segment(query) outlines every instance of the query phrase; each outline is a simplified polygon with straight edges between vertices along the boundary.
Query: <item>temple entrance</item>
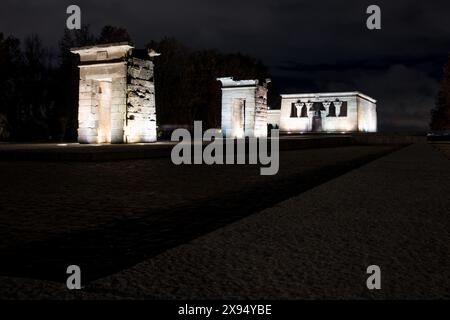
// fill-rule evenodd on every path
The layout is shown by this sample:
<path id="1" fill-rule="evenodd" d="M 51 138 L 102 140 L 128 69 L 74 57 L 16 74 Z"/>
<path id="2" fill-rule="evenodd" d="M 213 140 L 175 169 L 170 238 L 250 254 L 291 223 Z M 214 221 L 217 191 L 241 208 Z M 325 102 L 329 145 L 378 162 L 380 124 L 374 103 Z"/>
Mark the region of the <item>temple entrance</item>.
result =
<path id="1" fill-rule="evenodd" d="M 312 131 L 315 132 L 321 132 L 322 130 L 322 119 L 319 112 L 319 115 L 314 115 L 312 119 Z"/>
<path id="2" fill-rule="evenodd" d="M 97 81 L 98 107 L 98 143 L 111 143 L 111 92 L 112 90 L 111 81 Z"/>
<path id="3" fill-rule="evenodd" d="M 245 103 L 246 103 L 245 99 L 238 98 L 233 100 L 232 125 L 232 132 L 234 137 L 237 138 L 242 138 L 244 137 L 245 127 Z"/>
<path id="4" fill-rule="evenodd" d="M 152 50 L 137 50 L 133 51 L 133 47 L 125 43 L 116 44 L 102 44 L 79 48 L 72 48 L 71 52 L 80 56 L 80 65 L 78 119 L 78 142 L 91 144 L 114 143 L 141 143 L 157 141 L 154 71 L 153 57 L 160 55 Z"/>
<path id="5" fill-rule="evenodd" d="M 312 132 L 321 132 L 323 131 L 322 122 L 322 116 L 321 112 L 326 110 L 321 102 L 314 102 L 312 106 L 313 107 L 310 107 L 309 111 L 313 111 L 312 123 L 311 126 Z"/>

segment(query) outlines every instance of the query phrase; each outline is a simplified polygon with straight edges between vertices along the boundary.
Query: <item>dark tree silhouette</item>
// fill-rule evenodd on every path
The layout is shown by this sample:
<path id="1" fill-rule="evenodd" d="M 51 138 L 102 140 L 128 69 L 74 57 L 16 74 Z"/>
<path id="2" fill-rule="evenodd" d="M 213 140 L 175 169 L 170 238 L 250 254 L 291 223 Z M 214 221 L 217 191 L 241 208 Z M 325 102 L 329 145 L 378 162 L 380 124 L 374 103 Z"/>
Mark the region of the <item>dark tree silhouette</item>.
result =
<path id="1" fill-rule="evenodd" d="M 53 69 L 50 52 L 43 47 L 41 39 L 37 35 L 33 34 L 25 39 L 23 56 L 24 58 L 24 74 L 27 76 L 22 80 L 21 95 L 23 101 L 19 108 L 20 112 L 19 117 L 19 126 L 16 127 L 15 138 L 21 140 L 28 140 L 32 137 L 37 140 L 47 140 L 49 136 L 49 119 L 54 105 L 53 88 L 54 83 L 53 78 Z"/>
<path id="2" fill-rule="evenodd" d="M 21 140 L 40 140 L 77 141 L 78 113 L 79 57 L 70 52 L 71 48 L 103 43 L 132 42 L 126 29 L 106 25 L 98 36 L 93 35 L 88 26 L 84 26 L 81 30 L 65 31 L 59 43 L 59 60 L 53 59 L 51 52 L 44 48 L 38 35 L 31 35 L 25 39 L 22 51 L 20 41 L 12 37 L 5 37 L 0 32 L 0 139 Z M 205 124 L 203 129 L 220 127 L 221 109 L 221 93 L 220 84 L 215 78 L 229 76 L 238 79 L 258 79 L 262 81 L 269 77 L 268 69 L 258 60 L 242 54 L 223 54 L 215 50 L 194 51 L 172 38 L 166 38 L 159 41 L 151 41 L 147 47 L 160 52 L 161 56 L 155 58 L 155 74 L 157 117 L 159 125 L 170 124 L 191 126 L 195 120 L 202 120 Z M 277 93 L 272 89 L 269 96 L 269 105 L 276 108 L 279 102 Z"/>
<path id="3" fill-rule="evenodd" d="M 443 69 L 443 75 L 441 83 L 441 87 L 438 94 L 436 106 L 432 111 L 431 116 L 431 126 L 430 126 L 432 130 L 450 130 L 450 55 L 449 60 L 446 64 Z"/>
<path id="4" fill-rule="evenodd" d="M 70 48 L 92 45 L 96 42 L 95 36 L 91 32 L 89 26 L 85 26 L 79 30 L 69 30 L 65 29 L 63 36 L 59 43 L 59 53 L 60 63 L 57 72 L 56 110 L 53 119 L 53 138 L 60 141 L 75 141 L 77 137 L 78 118 L 78 96 L 79 74 L 78 63 L 79 65 L 79 58 L 70 52 Z"/>
<path id="5" fill-rule="evenodd" d="M 258 79 L 262 81 L 269 77 L 268 69 L 259 61 L 251 57 L 241 54 L 222 54 L 215 50 L 194 51 L 172 38 L 165 38 L 158 42 L 152 41 L 146 46 L 150 49 L 154 49 L 162 54 L 155 62 L 155 77 L 157 116 L 159 125 L 171 124 L 193 125 L 193 120 L 202 120 L 204 124 L 204 129 L 220 127 L 221 109 L 221 93 L 220 84 L 216 79 L 220 77 L 229 76 L 238 79 Z"/>
<path id="6" fill-rule="evenodd" d="M 102 44 L 112 43 L 125 42 L 131 42 L 131 38 L 127 30 L 123 28 L 107 25 L 102 28 L 100 35 L 98 38 L 97 43 Z"/>
<path id="7" fill-rule="evenodd" d="M 13 129 L 16 125 L 17 111 L 15 107 L 20 99 L 19 89 L 22 76 L 23 63 L 19 40 L 13 37 L 6 37 L 0 32 L 0 139 L 3 140 L 10 138 Z"/>
<path id="8" fill-rule="evenodd" d="M 0 35 L 0 67 L 1 71 L 0 100 L 0 117 L 1 129 L 0 138 L 4 139 L 9 138 L 16 140 L 28 140 L 32 138 L 38 140 L 47 140 L 49 132 L 48 120 L 54 101 L 50 88 L 52 87 L 52 73 L 51 56 L 48 50 L 44 49 L 40 38 L 36 35 L 31 35 L 25 39 L 22 53 L 19 40 L 10 37 L 5 39 Z"/>

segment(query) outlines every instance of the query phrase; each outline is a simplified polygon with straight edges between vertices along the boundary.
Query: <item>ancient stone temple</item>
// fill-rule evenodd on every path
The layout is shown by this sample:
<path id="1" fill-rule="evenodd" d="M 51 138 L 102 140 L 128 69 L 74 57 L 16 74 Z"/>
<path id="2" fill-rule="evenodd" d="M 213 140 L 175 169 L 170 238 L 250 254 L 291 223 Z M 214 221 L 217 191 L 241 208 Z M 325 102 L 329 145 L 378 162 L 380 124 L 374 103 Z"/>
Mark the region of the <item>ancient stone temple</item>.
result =
<path id="1" fill-rule="evenodd" d="M 236 81 L 231 77 L 227 77 L 216 79 L 222 83 L 222 113 L 221 124 L 223 136 L 229 138 L 258 137 L 267 137 L 267 85 L 270 80 L 267 80 L 263 85 L 259 85 L 257 80 L 244 80 Z"/>
<path id="2" fill-rule="evenodd" d="M 359 92 L 342 92 L 340 93 L 289 94 L 282 95 L 282 100 L 280 114 L 279 126 L 281 133 L 294 133 L 321 132 L 330 133 L 337 132 L 341 133 L 346 132 L 377 132 L 377 121 L 376 100 Z"/>
<path id="3" fill-rule="evenodd" d="M 78 113 L 78 142 L 83 143 L 126 143 L 153 142 L 157 140 L 156 126 L 155 91 L 153 73 L 153 57 L 159 54 L 152 52 L 136 50 L 126 42 L 117 44 L 99 45 L 72 49 L 71 52 L 80 56 L 79 108 Z"/>

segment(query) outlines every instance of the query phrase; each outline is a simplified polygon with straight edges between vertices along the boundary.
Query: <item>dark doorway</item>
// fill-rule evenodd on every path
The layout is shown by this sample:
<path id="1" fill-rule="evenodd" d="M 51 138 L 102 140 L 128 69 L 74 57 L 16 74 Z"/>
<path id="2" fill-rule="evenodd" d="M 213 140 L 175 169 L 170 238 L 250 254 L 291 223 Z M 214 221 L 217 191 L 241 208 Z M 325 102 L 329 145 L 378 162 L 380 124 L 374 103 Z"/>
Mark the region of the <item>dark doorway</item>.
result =
<path id="1" fill-rule="evenodd" d="M 325 111 L 325 109 L 322 104 L 321 102 L 315 102 L 311 108 L 309 110 L 314 112 L 314 114 L 312 118 L 312 132 L 322 132 L 322 120 L 321 111 Z"/>

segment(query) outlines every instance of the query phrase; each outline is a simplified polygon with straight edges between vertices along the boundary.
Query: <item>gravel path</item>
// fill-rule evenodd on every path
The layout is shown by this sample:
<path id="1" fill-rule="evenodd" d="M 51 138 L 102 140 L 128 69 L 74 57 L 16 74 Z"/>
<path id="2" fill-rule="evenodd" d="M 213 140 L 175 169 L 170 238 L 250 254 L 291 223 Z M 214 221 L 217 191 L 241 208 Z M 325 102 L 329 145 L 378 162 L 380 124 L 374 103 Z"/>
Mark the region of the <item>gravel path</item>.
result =
<path id="1" fill-rule="evenodd" d="M 125 271 L 97 281 L 90 285 L 90 292 L 128 297 L 156 299 L 226 298 L 273 299 L 313 299 L 376 298 L 415 299 L 450 298 L 450 196 L 450 161 L 430 145 L 417 144 L 396 152 L 263 211 L 183 245 L 177 247 Z M 366 268 L 373 264 L 380 265 L 382 273 L 382 290 L 369 291 L 366 287 Z"/>
<path id="2" fill-rule="evenodd" d="M 449 159 L 450 159 L 450 142 L 446 142 L 448 143 L 434 143 L 433 145 L 436 149 L 440 151 Z"/>
<path id="3" fill-rule="evenodd" d="M 259 166 L 174 166 L 166 159 L 156 159 L 103 163 L 0 162 L 1 183 L 0 248 L 0 275 L 61 281 L 65 279 L 65 267 L 71 263 L 82 266 L 85 283 L 130 267 L 140 262 L 227 225 L 311 188 L 391 151 L 393 147 L 346 147 L 282 152 L 279 175 L 271 177 L 259 176 Z"/>

